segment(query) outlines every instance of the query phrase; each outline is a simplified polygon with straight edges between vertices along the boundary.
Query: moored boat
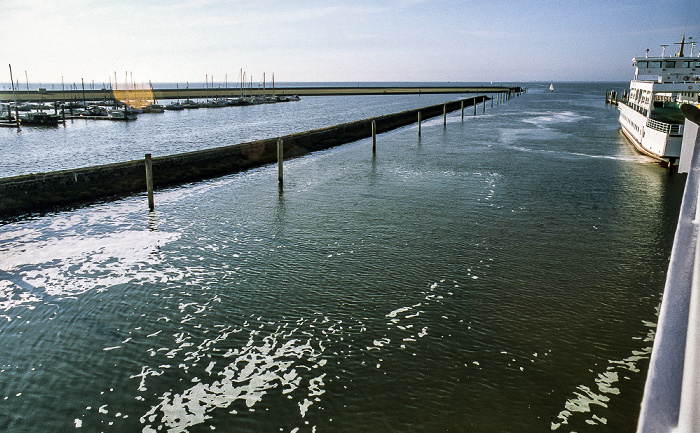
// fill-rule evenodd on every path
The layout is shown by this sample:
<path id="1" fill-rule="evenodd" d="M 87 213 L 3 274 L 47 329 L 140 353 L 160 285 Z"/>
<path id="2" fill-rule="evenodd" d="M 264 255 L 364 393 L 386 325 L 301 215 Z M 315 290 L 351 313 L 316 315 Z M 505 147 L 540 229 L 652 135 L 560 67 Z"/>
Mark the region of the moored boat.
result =
<path id="1" fill-rule="evenodd" d="M 19 116 L 20 124 L 25 125 L 56 125 L 61 121 L 61 117 L 57 115 L 40 112 L 29 112 Z"/>
<path id="2" fill-rule="evenodd" d="M 189 109 L 196 109 L 200 108 L 200 105 L 196 102 L 189 99 L 188 99 L 181 104 L 184 108 Z"/>
<path id="3" fill-rule="evenodd" d="M 161 105 L 156 103 L 152 103 L 141 108 L 142 112 L 147 113 L 163 113 L 165 109 L 166 108 Z"/>
<path id="4" fill-rule="evenodd" d="M 684 125 L 684 117 L 679 108 L 682 103 L 697 103 L 700 90 L 700 78 L 697 72 L 700 68 L 700 57 L 693 55 L 692 49 L 689 57 L 684 55 L 685 35 L 681 42 L 679 51 L 676 55 L 665 56 L 665 44 L 660 57 L 650 57 L 647 50 L 646 56 L 632 58 L 636 74 L 630 84 L 629 96 L 618 103 L 619 119 L 622 131 L 638 151 L 672 166 L 680 156 Z"/>
<path id="5" fill-rule="evenodd" d="M 175 111 L 184 110 L 185 107 L 184 107 L 178 102 L 173 101 L 165 106 L 164 109 L 169 110 Z"/>
<path id="6" fill-rule="evenodd" d="M 108 116 L 109 114 L 108 110 L 106 108 L 94 105 L 93 106 L 89 106 L 84 110 L 79 113 L 80 116 L 87 117 Z"/>
<path id="7" fill-rule="evenodd" d="M 125 120 L 123 121 L 132 120 L 136 120 L 137 118 L 137 113 L 129 112 L 131 111 L 119 110 L 111 110 L 109 113 L 109 119 L 112 120 Z"/>

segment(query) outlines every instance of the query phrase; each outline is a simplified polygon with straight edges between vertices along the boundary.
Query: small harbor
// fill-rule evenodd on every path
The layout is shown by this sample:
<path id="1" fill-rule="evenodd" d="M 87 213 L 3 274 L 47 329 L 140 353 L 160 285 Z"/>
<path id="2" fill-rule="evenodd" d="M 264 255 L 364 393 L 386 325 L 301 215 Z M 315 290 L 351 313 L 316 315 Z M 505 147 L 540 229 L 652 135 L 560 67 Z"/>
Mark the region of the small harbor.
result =
<path id="1" fill-rule="evenodd" d="M 0 429 L 22 433 L 45 427 L 54 430 L 196 431 L 236 427 L 237 431 L 381 431 L 387 427 L 418 432 L 484 430 L 621 432 L 635 429 L 685 176 L 671 175 L 627 143 L 619 131 L 615 108 L 602 103 L 604 89 L 622 88 L 622 83 L 556 83 L 554 93 L 544 83 L 528 85 L 528 93 L 504 103 L 479 104 L 477 113 L 453 111 L 415 123 L 376 135 L 376 153 L 369 137 L 286 161 L 283 188 L 279 187 L 276 164 L 157 190 L 155 211 L 149 212 L 145 193 L 7 221 L 0 226 L 1 278 L 0 344 L 3 412 Z M 96 161 L 104 154 L 124 160 L 160 155 L 278 136 L 449 102 L 455 95 L 304 96 L 296 103 L 176 111 L 140 116 L 136 122 L 91 122 L 75 119 L 58 129 L 30 128 L 0 130 L 10 158 L 4 169 L 23 174 L 57 163 L 49 171 L 64 169 L 79 160 Z M 36 148 L 49 155 L 45 161 L 14 157 L 38 155 Z"/>
<path id="2" fill-rule="evenodd" d="M 298 101 L 300 96 L 336 96 L 438 94 L 442 95 L 475 93 L 512 96 L 523 91 L 520 87 L 514 86 L 382 86 L 378 85 L 361 87 L 339 86 L 287 87 L 267 89 L 239 88 L 192 88 L 188 86 L 182 89 L 143 87 L 138 88 L 134 85 L 128 90 L 109 89 L 89 90 L 49 90 L 39 87 L 33 95 L 27 83 L 27 92 L 0 90 L 0 101 L 6 100 L 11 102 L 0 103 L 0 126 L 10 127 L 23 125 L 28 126 L 34 125 L 45 126 L 57 125 L 67 119 L 110 120 L 135 121 L 140 113 L 162 113 L 168 110 L 177 111 L 187 109 L 232 107 Z"/>

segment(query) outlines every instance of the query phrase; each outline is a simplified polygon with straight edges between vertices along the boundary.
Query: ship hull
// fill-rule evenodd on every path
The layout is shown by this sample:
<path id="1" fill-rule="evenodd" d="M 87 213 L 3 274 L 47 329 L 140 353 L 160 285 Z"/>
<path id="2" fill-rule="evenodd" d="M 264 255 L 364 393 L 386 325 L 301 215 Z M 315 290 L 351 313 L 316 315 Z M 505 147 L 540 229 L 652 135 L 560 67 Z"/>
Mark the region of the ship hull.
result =
<path id="1" fill-rule="evenodd" d="M 622 132 L 638 152 L 663 162 L 672 163 L 678 159 L 680 155 L 682 139 L 682 135 L 672 135 L 667 132 L 661 131 L 652 127 L 648 126 L 649 120 L 647 117 L 641 114 L 624 104 L 619 105 L 620 116 L 619 120 Z"/>

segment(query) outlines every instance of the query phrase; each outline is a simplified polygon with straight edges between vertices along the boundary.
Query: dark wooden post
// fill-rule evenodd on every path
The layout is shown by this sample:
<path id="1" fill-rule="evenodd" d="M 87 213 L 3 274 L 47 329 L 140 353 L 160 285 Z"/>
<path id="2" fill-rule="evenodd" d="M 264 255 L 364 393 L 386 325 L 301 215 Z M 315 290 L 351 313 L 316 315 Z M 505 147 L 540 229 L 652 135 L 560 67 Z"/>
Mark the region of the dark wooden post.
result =
<path id="1" fill-rule="evenodd" d="M 418 111 L 418 120 L 417 118 L 418 126 L 418 133 L 419 137 L 421 135 L 421 131 L 422 115 L 421 111 Z"/>
<path id="2" fill-rule="evenodd" d="M 280 185 L 283 184 L 283 140 L 282 138 L 278 138 L 277 143 L 277 147 L 278 169 L 278 181 Z"/>
<path id="3" fill-rule="evenodd" d="M 373 153 L 376 153 L 376 121 L 374 120 L 373 119 L 371 123 L 372 141 L 372 149 Z"/>
<path id="4" fill-rule="evenodd" d="M 148 197 L 149 210 L 154 211 L 153 177 L 152 164 L 152 156 L 149 152 L 149 154 L 145 154 L 145 161 L 146 181 Z"/>

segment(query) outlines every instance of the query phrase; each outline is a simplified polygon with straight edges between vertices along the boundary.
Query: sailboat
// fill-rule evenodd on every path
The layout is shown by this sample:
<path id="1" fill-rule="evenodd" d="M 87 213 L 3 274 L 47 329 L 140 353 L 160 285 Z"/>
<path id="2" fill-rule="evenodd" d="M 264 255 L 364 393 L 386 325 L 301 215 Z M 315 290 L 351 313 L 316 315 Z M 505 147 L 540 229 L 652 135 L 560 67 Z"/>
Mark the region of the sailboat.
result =
<path id="1" fill-rule="evenodd" d="M 173 101 L 164 107 L 164 109 L 169 110 L 184 110 L 184 107 L 180 104 L 179 99 L 179 84 L 176 83 L 177 93 L 177 102 Z"/>
<path id="2" fill-rule="evenodd" d="M 553 92 L 554 90 L 553 84 L 550 84 L 549 90 L 551 91 L 549 92 Z"/>

